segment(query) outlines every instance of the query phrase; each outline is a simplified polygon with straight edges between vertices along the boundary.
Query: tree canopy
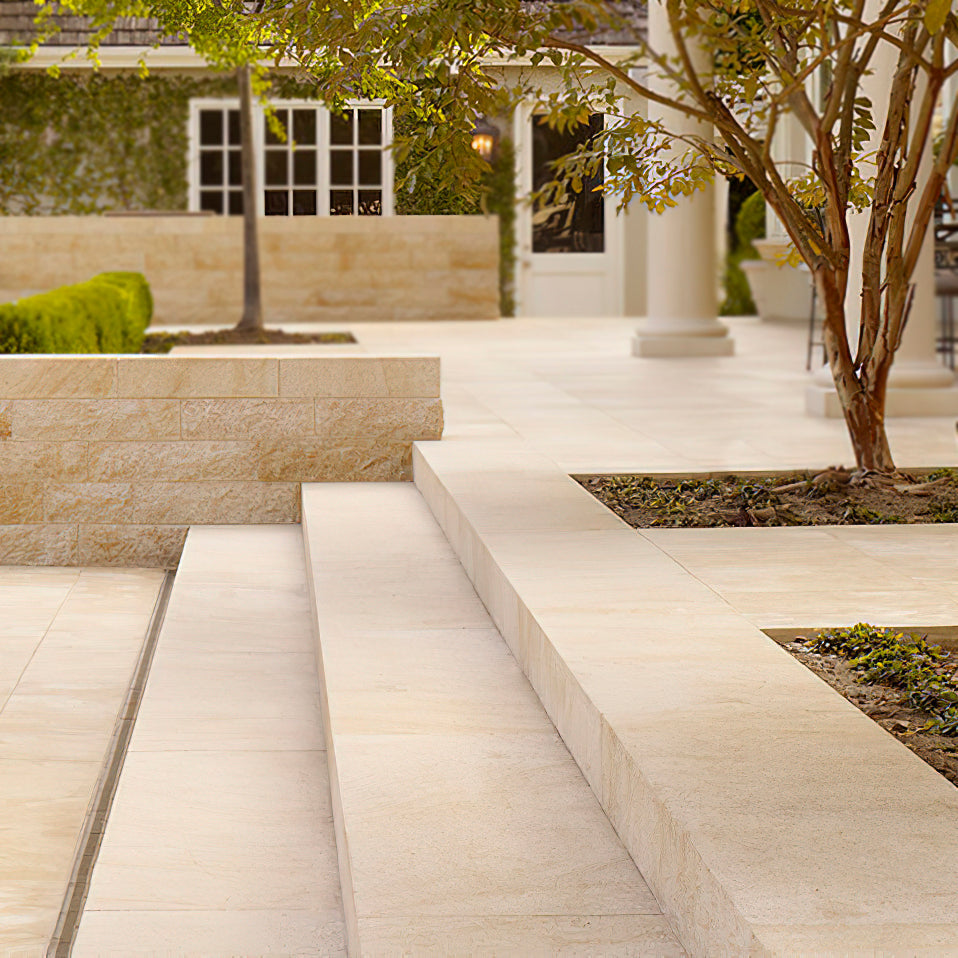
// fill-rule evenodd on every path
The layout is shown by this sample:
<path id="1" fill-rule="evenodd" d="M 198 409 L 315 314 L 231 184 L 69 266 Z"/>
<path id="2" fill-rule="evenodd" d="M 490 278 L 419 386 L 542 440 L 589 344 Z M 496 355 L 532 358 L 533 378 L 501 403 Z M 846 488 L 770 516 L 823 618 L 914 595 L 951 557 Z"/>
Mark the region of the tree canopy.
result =
<path id="1" fill-rule="evenodd" d="M 266 0 L 255 9 L 243 0 L 60 0 L 61 8 L 91 16 L 105 33 L 117 16 L 153 15 L 166 36 L 183 35 L 212 63 L 234 64 L 237 57 L 276 62 L 290 60 L 315 76 L 333 106 L 350 97 L 373 96 L 405 105 L 419 121 L 415 135 L 429 142 L 410 174 L 474 189 L 484 163 L 470 148 L 470 134 L 480 116 L 501 114 L 520 101 L 530 101 L 559 128 L 580 123 L 596 110 L 607 115 L 604 132 L 559 165 L 553 191 L 578 190 L 600 163 L 606 164 L 605 188 L 623 204 L 638 202 L 659 213 L 720 174 L 749 178 L 781 221 L 799 258 L 811 269 L 825 310 L 826 349 L 859 467 L 886 472 L 895 469 L 883 427 L 888 374 L 907 320 L 912 283 L 924 239 L 949 167 L 958 157 L 958 108 L 946 103 L 937 157 L 928 156 L 937 104 L 948 79 L 958 73 L 958 20 L 951 0 L 652 0 L 652 13 L 665 28 L 648 36 L 636 21 L 637 4 L 623 0 L 426 0 L 417 4 L 392 0 Z M 797 118 L 811 145 L 812 164 L 800 174 L 776 159 L 772 142 L 787 115 Z M 861 277 L 851 277 L 852 216 L 868 217 Z M 845 299 L 851 282 L 863 290 L 855 336 L 846 332 Z M 588 37 L 611 31 L 633 47 L 632 54 L 614 57 Z M 863 87 L 886 60 L 891 67 L 874 103 Z M 547 85 L 540 70 L 502 72 L 506 62 L 553 68 Z M 395 147 L 401 159 L 410 144 L 400 141 Z"/>

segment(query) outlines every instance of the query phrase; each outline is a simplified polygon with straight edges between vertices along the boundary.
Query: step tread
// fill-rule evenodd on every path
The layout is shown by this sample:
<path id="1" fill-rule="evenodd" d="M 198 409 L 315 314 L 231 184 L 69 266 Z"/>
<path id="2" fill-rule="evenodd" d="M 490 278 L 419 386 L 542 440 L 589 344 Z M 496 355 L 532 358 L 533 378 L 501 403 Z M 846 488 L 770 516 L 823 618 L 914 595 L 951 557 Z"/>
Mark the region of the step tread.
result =
<path id="1" fill-rule="evenodd" d="M 656 902 L 492 622 L 419 493 L 411 484 L 317 484 L 304 487 L 304 526 L 318 620 L 333 795 L 351 953 L 458 953 L 497 948 L 612 954 L 683 955 Z"/>
<path id="2" fill-rule="evenodd" d="M 300 953 L 344 954 L 343 921 L 301 533 L 296 526 L 194 527 L 189 533 L 96 867 L 73 955 L 164 953 L 204 955 Z"/>

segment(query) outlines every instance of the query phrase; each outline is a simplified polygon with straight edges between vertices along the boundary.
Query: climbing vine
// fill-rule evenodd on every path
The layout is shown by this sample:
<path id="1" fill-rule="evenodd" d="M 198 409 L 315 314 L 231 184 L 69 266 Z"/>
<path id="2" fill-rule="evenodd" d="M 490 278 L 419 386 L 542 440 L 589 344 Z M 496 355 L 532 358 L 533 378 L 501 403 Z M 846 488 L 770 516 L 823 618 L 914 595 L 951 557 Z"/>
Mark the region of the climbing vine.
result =
<path id="1" fill-rule="evenodd" d="M 56 78 L 40 73 L 0 69 L 0 215 L 89 214 L 120 210 L 185 210 L 188 202 L 188 104 L 193 97 L 236 96 L 236 82 L 231 75 L 186 76 L 84 75 L 62 74 Z M 420 179 L 412 191 L 398 190 L 396 212 L 409 215 L 476 214 L 486 210 L 500 216 L 500 297 L 504 316 L 513 313 L 514 233 L 514 151 L 505 141 L 485 178 L 482 201 L 466 200 L 454 190 L 437 186 L 428 178 Z M 284 99 L 317 98 L 319 88 L 299 76 L 270 76 L 270 96 Z M 397 131 L 409 132 L 414 121 L 398 113 L 394 120 Z M 402 183 L 409 158 L 397 170 L 397 183 Z"/>
<path id="2" fill-rule="evenodd" d="M 140 78 L 133 76 L 64 76 L 56 78 L 16 70 L 0 78 L 0 169 L 0 214 L 87 214 L 112 210 L 185 209 L 187 201 L 187 119 L 189 98 L 205 94 L 218 82 L 188 78 Z"/>

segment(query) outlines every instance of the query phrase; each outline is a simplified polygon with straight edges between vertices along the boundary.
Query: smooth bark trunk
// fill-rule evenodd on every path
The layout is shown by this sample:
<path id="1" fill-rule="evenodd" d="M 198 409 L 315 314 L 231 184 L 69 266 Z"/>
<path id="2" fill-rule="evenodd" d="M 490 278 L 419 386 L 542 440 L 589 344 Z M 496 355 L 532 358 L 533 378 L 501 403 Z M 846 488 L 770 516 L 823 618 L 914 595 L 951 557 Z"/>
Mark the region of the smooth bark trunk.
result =
<path id="1" fill-rule="evenodd" d="M 243 311 L 237 329 L 263 329 L 263 320 L 261 300 L 261 276 L 260 271 L 255 179 L 255 154 L 254 149 L 251 69 L 248 65 L 237 69 L 240 98 L 240 117 L 242 162 L 243 208 Z"/>

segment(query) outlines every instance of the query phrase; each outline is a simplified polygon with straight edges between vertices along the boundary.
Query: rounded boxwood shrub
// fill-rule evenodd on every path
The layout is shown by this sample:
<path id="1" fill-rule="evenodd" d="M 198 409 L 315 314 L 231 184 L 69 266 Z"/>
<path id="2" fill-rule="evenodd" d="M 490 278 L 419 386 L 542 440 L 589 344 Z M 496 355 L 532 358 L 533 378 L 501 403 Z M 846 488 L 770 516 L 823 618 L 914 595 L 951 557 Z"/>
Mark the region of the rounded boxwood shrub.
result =
<path id="1" fill-rule="evenodd" d="M 139 351 L 153 312 L 153 301 L 146 279 L 137 272 L 111 272 L 101 274 L 85 282 L 60 288 L 0 306 L 0 353 L 127 353 Z"/>

